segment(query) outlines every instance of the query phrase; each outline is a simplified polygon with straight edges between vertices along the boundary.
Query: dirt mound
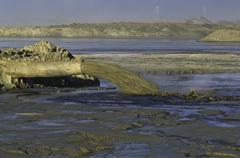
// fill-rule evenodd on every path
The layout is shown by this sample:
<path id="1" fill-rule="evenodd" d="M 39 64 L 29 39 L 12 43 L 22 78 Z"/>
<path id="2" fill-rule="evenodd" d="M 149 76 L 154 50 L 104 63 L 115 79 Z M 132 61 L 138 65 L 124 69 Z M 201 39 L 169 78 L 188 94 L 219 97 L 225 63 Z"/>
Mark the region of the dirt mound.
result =
<path id="1" fill-rule="evenodd" d="M 210 34 L 204 38 L 203 37 L 202 41 L 211 42 L 240 42 L 240 30 L 223 29 L 222 29 L 218 30 L 217 30 Z"/>
<path id="2" fill-rule="evenodd" d="M 26 46 L 23 48 L 22 49 L 10 48 L 1 49 L 0 52 L 0 59 L 5 60 L 15 60 L 34 61 L 66 61 L 74 59 L 74 57 L 71 53 L 64 49 L 59 47 L 55 46 L 49 42 L 45 41 L 41 41 L 41 42 L 31 45 Z"/>
<path id="3" fill-rule="evenodd" d="M 15 48 L 5 48 L 0 50 L 0 60 L 3 61 L 9 61 L 18 63 L 19 62 L 55 62 L 67 61 L 76 60 L 74 56 L 71 53 L 64 49 L 54 45 L 47 41 L 42 41 L 33 45 L 28 45 L 21 49 Z M 12 79 L 11 83 L 12 82 L 15 86 L 13 87 L 21 88 L 44 87 L 76 87 L 95 86 L 99 86 L 100 83 L 98 79 L 92 76 L 91 76 L 84 74 L 78 74 L 80 75 L 70 76 L 55 77 L 33 78 L 20 78 Z M 0 85 L 3 85 L 3 82 L 1 82 L 2 76 L 0 80 Z"/>

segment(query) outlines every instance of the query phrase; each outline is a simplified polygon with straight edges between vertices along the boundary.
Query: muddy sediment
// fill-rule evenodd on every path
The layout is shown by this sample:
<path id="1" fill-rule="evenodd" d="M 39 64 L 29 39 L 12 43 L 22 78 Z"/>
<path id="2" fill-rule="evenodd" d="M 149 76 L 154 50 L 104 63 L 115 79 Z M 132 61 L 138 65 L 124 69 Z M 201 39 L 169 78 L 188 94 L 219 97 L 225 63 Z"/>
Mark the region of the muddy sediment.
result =
<path id="1" fill-rule="evenodd" d="M 197 102 L 183 102 L 169 103 L 160 97 L 146 96 L 126 96 L 115 92 L 91 93 L 73 92 L 49 94 L 43 93 L 33 93 L 31 91 L 23 93 L 16 92 L 9 94 L 1 95 L 1 120 L 0 152 L 2 156 L 9 157 L 67 157 L 71 158 L 80 157 L 122 157 L 126 156 L 139 157 L 170 157 L 174 158 L 189 157 L 194 157 L 205 158 L 209 157 L 218 158 L 236 158 L 240 156 L 239 143 L 239 132 L 240 112 L 238 109 L 239 101 L 232 102 L 231 106 L 225 106 L 224 101 L 205 102 L 201 103 Z"/>

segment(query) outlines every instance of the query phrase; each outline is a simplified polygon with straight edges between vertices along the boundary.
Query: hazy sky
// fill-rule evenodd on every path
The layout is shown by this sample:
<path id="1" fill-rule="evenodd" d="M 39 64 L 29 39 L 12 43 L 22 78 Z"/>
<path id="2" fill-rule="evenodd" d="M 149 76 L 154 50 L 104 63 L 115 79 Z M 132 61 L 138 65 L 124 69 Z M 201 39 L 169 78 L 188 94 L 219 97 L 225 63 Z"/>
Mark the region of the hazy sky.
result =
<path id="1" fill-rule="evenodd" d="M 59 24 L 77 22 L 95 22 L 140 21 L 181 21 L 193 17 L 205 16 L 214 21 L 223 20 L 240 20 L 240 0 L 0 0 L 0 25 L 38 25 Z"/>

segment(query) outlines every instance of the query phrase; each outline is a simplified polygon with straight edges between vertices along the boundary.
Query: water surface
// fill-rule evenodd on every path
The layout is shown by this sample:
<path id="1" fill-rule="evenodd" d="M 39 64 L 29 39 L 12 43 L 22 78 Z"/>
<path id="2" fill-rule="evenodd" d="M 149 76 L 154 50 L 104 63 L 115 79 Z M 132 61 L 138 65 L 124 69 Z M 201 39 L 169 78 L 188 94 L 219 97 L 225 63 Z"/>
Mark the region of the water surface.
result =
<path id="1" fill-rule="evenodd" d="M 106 138 L 108 137 L 104 133 L 110 136 L 115 135 L 119 138 L 112 142 L 113 149 L 101 152 L 91 156 L 92 158 L 109 157 L 129 157 L 133 158 L 160 157 L 182 158 L 187 157 L 210 157 L 208 152 L 232 154 L 237 157 L 240 156 L 240 137 L 239 133 L 240 127 L 240 115 L 239 100 L 210 102 L 190 102 L 176 98 L 171 98 L 164 100 L 159 96 L 129 96 L 119 93 L 115 86 L 107 81 L 103 81 L 100 88 L 60 90 L 55 88 L 51 89 L 42 89 L 21 91 L 6 93 L 0 95 L 0 155 L 6 153 L 7 157 L 18 154 L 23 158 L 29 156 L 38 158 L 43 157 L 49 158 L 56 157 L 66 157 L 61 155 L 64 148 L 79 149 L 79 146 L 84 146 L 92 150 L 95 150 L 99 142 L 95 142 L 95 137 L 87 137 L 88 135 L 81 136 L 81 133 L 99 134 Z M 240 45 L 235 43 L 202 43 L 195 40 L 119 39 L 59 39 L 51 38 L 46 40 L 67 49 L 76 54 L 79 53 L 153 53 L 192 51 L 225 52 L 236 53 L 240 53 Z M 223 73 L 218 74 L 164 75 L 159 75 L 145 74 L 145 77 L 150 79 L 157 83 L 160 88 L 165 91 L 184 93 L 194 90 L 205 92 L 213 91 L 212 95 L 223 96 L 240 96 L 240 73 Z M 42 39 L 36 38 L 5 38 L 0 40 L 0 47 L 15 47 L 20 48 L 28 44 L 32 44 Z M 127 138 L 121 140 L 122 135 Z M 75 140 L 79 139 L 82 141 L 76 142 Z M 71 138 L 75 139 L 71 143 Z M 89 142 L 93 147 L 89 146 Z"/>
<path id="2" fill-rule="evenodd" d="M 21 48 L 26 45 L 33 44 L 42 40 L 47 40 L 55 44 L 67 49 L 71 52 L 75 54 L 79 54 L 80 53 L 84 54 L 89 53 L 116 53 L 114 54 L 121 53 L 121 54 L 128 53 L 164 53 L 169 52 L 167 53 L 186 52 L 197 52 L 201 51 L 212 52 L 223 52 L 240 53 L 240 43 L 206 43 L 198 41 L 198 39 L 177 40 L 175 39 L 89 39 L 67 38 L 0 38 L 0 48 L 7 47 L 12 47 Z"/>
<path id="3" fill-rule="evenodd" d="M 157 83 L 160 88 L 165 91 L 170 92 L 187 93 L 192 90 L 198 91 L 201 92 L 212 92 L 214 96 L 215 95 L 220 96 L 240 96 L 240 73 L 219 73 L 215 74 L 187 74 L 165 75 L 157 75 L 147 74 L 145 77 L 150 79 L 156 83 Z"/>

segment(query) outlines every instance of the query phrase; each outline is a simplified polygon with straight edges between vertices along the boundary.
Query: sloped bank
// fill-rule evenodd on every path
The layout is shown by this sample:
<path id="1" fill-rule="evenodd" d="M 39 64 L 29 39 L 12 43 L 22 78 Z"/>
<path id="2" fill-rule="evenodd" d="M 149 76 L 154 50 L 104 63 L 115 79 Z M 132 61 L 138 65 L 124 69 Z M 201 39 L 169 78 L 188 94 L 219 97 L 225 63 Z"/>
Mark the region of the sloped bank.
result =
<path id="1" fill-rule="evenodd" d="M 201 41 L 208 42 L 240 42 L 240 30 L 226 29 L 220 29 L 218 30 L 217 30 L 211 33 L 207 36 L 202 39 L 201 40 Z"/>

